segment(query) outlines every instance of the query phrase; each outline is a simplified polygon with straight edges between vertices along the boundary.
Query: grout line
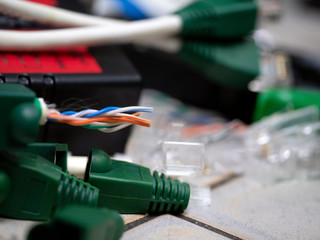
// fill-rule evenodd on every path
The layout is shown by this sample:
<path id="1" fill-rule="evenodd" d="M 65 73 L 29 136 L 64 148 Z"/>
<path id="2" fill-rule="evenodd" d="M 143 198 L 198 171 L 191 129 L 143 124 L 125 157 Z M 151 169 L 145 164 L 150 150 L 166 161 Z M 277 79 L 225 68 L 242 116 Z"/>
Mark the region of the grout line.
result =
<path id="1" fill-rule="evenodd" d="M 240 173 L 230 172 L 213 179 L 207 182 L 202 185 L 204 187 L 210 187 L 211 190 L 215 189 L 223 185 L 243 176 L 244 175 Z"/>
<path id="2" fill-rule="evenodd" d="M 246 240 L 246 238 L 240 236 L 225 230 L 223 230 L 220 228 L 211 224 L 206 223 L 201 220 L 196 219 L 190 215 L 184 214 L 182 215 L 172 215 L 174 216 L 181 219 L 196 225 L 200 227 L 204 228 L 212 232 L 214 232 L 227 238 L 234 240 Z"/>
<path id="3" fill-rule="evenodd" d="M 132 221 L 132 220 L 125 223 L 124 231 L 127 231 L 137 227 L 143 224 L 153 220 L 159 217 L 164 215 L 145 215 L 140 217 L 139 217 Z"/>
<path id="4" fill-rule="evenodd" d="M 185 214 L 183 215 L 170 215 L 176 217 L 189 222 L 195 224 L 208 230 L 224 236 L 230 239 L 235 240 L 244 240 L 245 238 L 240 237 L 232 233 L 222 230 L 219 228 L 195 219 L 192 217 Z M 226 174 L 225 174 L 208 182 L 203 185 L 204 186 L 210 187 L 211 190 L 215 189 L 231 181 L 243 176 L 243 174 L 233 173 L 235 172 L 231 172 Z M 124 231 L 128 231 L 141 225 L 164 215 L 143 215 L 141 216 L 136 216 L 131 218 L 126 221 L 125 220 L 125 224 Z"/>

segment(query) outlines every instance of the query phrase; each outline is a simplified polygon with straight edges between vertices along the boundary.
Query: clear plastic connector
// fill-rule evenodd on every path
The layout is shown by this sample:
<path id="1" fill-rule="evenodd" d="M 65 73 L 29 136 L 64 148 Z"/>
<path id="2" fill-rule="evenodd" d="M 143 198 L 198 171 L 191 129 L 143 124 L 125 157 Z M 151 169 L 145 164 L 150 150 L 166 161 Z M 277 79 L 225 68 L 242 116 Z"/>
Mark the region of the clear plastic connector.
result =
<path id="1" fill-rule="evenodd" d="M 320 141 L 320 122 L 318 121 L 318 109 L 313 106 L 280 114 L 279 113 L 266 118 L 250 127 L 245 136 L 247 151 L 253 152 L 256 157 L 272 164 L 276 164 L 279 168 L 283 170 L 283 177 L 297 177 L 316 176 L 320 174 L 320 163 L 319 159 L 320 155 L 319 145 Z"/>
<path id="2" fill-rule="evenodd" d="M 191 186 L 191 193 L 189 203 L 191 205 L 202 206 L 207 207 L 211 205 L 212 200 L 211 195 L 211 191 L 210 187 L 205 187 Z"/>
<path id="3" fill-rule="evenodd" d="M 249 148 L 253 147 L 253 148 L 264 145 L 270 141 L 270 134 L 277 131 L 281 130 L 301 124 L 305 124 L 314 123 L 318 121 L 319 117 L 319 109 L 315 106 L 310 106 L 301 109 L 288 111 L 281 113 L 276 113 L 268 117 L 267 117 L 256 123 L 251 125 L 246 134 L 246 144 Z"/>
<path id="4" fill-rule="evenodd" d="M 260 72 L 261 72 L 260 76 L 249 83 L 248 87 L 250 91 L 259 92 L 264 90 L 270 87 L 286 87 L 292 85 L 292 74 L 291 65 L 288 57 L 286 53 L 278 51 L 264 50 L 262 49 L 265 47 L 260 45 L 261 50 L 260 65 Z M 264 41 L 263 45 L 273 45 L 270 43 L 266 43 L 266 40 L 259 39 L 260 42 Z M 261 38 L 260 36 L 256 36 L 256 38 Z M 273 48 L 269 46 L 265 48 Z"/>
<path id="5" fill-rule="evenodd" d="M 163 157 L 163 172 L 170 176 L 186 176 L 199 175 L 203 174 L 204 168 L 204 144 L 202 143 L 188 142 L 184 142 L 164 141 L 162 145 Z"/>
<path id="6" fill-rule="evenodd" d="M 274 114 L 269 117 L 265 118 L 258 122 L 252 125 L 248 130 L 245 137 L 245 143 L 248 149 L 256 151 L 258 153 L 258 157 L 267 158 L 271 153 L 271 148 L 273 139 L 277 133 L 279 135 L 279 131 L 283 131 L 288 128 L 296 126 L 300 124 L 308 124 L 317 122 L 319 118 L 318 108 L 314 106 L 304 108 L 290 111 L 283 113 L 278 113 Z"/>

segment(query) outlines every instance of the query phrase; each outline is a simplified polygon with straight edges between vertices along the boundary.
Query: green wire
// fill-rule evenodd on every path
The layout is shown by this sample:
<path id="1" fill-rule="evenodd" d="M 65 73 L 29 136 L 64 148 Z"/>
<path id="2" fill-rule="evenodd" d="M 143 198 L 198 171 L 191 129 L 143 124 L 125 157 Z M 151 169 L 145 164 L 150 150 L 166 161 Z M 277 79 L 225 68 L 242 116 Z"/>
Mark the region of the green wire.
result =
<path id="1" fill-rule="evenodd" d="M 111 128 L 115 126 L 102 126 L 88 125 L 83 125 L 82 127 L 89 129 L 96 129 Z"/>

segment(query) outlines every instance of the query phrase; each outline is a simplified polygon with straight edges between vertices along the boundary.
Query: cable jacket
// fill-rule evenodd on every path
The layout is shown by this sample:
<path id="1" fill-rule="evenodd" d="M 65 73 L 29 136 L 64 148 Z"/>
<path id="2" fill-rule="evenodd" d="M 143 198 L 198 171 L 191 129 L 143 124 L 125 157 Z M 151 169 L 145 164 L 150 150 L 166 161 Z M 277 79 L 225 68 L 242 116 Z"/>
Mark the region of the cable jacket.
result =
<path id="1" fill-rule="evenodd" d="M 94 16 L 75 12 L 63 9 L 45 5 L 26 1 L 8 0 L 0 0 L 0 13 L 20 18 L 31 21 L 35 21 L 44 24 L 60 27 L 75 27 L 80 26 L 103 25 L 107 26 L 110 25 L 121 24 L 126 21 L 117 20 L 99 17 Z"/>
<path id="2" fill-rule="evenodd" d="M 181 17 L 174 15 L 147 20 L 143 20 L 129 23 L 120 27 L 112 26 L 114 27 L 97 26 L 68 29 L 47 30 L 39 31 L 22 31 L 0 30 L 0 49 L 4 51 L 9 51 L 13 50 L 17 51 L 34 50 L 45 50 L 66 47 L 74 47 L 83 45 L 92 46 L 103 44 L 125 43 L 147 37 L 166 36 L 177 35 L 180 31 L 182 26 Z"/>

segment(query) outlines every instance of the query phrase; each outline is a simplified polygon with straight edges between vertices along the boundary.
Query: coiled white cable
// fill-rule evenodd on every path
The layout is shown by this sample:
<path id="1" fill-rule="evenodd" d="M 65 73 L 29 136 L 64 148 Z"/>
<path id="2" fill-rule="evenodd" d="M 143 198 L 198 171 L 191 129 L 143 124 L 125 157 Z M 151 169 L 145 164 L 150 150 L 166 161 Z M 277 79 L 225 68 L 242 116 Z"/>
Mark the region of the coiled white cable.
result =
<path id="1" fill-rule="evenodd" d="M 0 12 L 5 14 L 56 26 L 78 27 L 76 28 L 35 31 L 26 31 L 0 30 L 0 50 L 7 51 L 17 51 L 46 50 L 64 47 L 76 47 L 80 45 L 93 46 L 101 44 L 127 43 L 139 39 L 147 37 L 168 36 L 177 34 L 182 29 L 182 22 L 179 16 L 172 15 L 151 19 L 132 22 L 128 22 L 110 19 L 83 14 L 48 6 L 25 1 L 9 0 L 0 0 Z"/>
<path id="2" fill-rule="evenodd" d="M 180 16 L 172 15 L 147 20 L 143 20 L 125 24 L 120 27 L 114 26 L 106 28 L 105 26 L 97 26 L 62 29 L 35 31 L 22 31 L 0 30 L 0 50 L 8 51 L 41 50 L 45 50 L 66 47 L 75 47 L 80 45 L 93 46 L 101 44 L 105 44 L 124 43 L 148 37 L 169 36 L 179 33 L 182 27 L 182 22 Z"/>
<path id="3" fill-rule="evenodd" d="M 0 0 L 0 13 L 5 14 L 16 17 L 22 18 L 28 20 L 59 27 L 66 27 L 89 26 L 96 25 L 113 26 L 118 24 L 125 23 L 125 21 L 118 20 L 99 17 L 94 16 L 75 12 L 63 9 L 36 3 L 26 1 L 16 0 Z"/>

